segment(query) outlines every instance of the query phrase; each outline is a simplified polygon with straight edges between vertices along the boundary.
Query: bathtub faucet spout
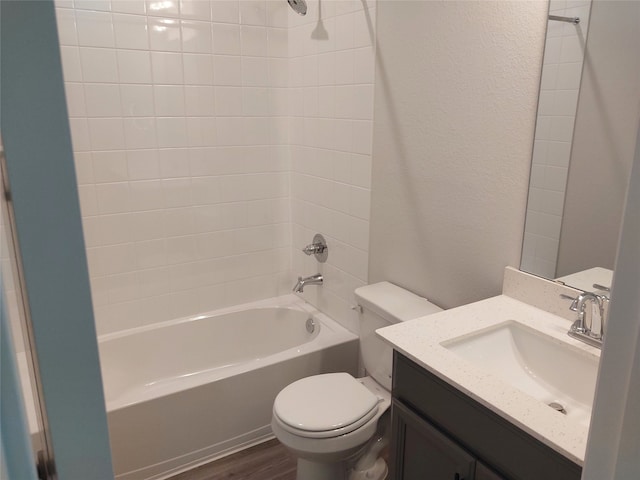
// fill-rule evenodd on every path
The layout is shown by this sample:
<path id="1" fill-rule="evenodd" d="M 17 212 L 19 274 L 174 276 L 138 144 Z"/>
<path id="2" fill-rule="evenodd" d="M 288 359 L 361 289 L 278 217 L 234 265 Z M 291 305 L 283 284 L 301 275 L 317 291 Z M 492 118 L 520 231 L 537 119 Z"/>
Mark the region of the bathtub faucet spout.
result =
<path id="1" fill-rule="evenodd" d="M 293 289 L 293 292 L 298 293 L 302 293 L 306 285 L 323 285 L 323 274 L 316 274 L 305 278 L 302 278 L 300 275 L 296 284 Z"/>

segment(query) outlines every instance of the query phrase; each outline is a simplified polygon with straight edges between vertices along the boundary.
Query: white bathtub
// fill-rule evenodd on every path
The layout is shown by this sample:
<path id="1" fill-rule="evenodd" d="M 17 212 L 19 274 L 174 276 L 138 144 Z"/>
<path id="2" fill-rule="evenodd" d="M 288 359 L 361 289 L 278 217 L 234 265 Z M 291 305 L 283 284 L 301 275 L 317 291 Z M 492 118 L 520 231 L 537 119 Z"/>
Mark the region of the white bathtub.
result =
<path id="1" fill-rule="evenodd" d="M 336 371 L 356 373 L 358 349 L 357 337 L 295 296 L 290 295 L 192 317 L 100 336 L 99 345 L 114 466 L 118 480 L 160 479 L 272 437 L 269 425 L 273 401 L 278 392 L 289 383 L 305 376 Z M 307 332 L 306 323 L 311 317 L 316 326 L 313 332 Z"/>

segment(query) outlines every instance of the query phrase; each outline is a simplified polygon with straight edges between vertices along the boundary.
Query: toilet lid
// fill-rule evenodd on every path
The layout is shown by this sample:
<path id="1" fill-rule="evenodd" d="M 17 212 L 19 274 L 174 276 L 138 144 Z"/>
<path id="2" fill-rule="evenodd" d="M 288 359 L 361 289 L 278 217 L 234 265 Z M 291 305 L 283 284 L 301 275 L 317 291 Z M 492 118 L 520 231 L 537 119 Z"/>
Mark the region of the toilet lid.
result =
<path id="1" fill-rule="evenodd" d="M 284 388 L 278 395 L 274 403 L 274 413 L 285 424 L 298 430 L 310 432 L 325 432 L 343 428 L 356 423 L 364 417 L 370 418 L 370 413 L 375 411 L 379 398 L 348 373 L 333 373 L 304 378 L 293 383 Z"/>

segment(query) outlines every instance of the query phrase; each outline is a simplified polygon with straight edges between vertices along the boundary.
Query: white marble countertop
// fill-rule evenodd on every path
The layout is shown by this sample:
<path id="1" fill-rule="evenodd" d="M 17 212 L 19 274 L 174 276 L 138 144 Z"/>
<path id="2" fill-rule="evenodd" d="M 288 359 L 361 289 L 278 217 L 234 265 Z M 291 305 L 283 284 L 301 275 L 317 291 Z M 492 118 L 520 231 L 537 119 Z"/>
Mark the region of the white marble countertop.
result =
<path id="1" fill-rule="evenodd" d="M 594 292 L 600 294 L 607 294 L 608 292 L 600 290 L 594 287 L 594 284 L 598 284 L 602 286 L 606 286 L 610 289 L 612 285 L 613 272 L 612 270 L 600 267 L 595 267 L 593 268 L 556 278 L 558 279 L 555 280 L 564 282 L 567 285 L 589 292 Z"/>
<path id="2" fill-rule="evenodd" d="M 512 320 L 533 328 L 590 354 L 600 356 L 600 351 L 568 336 L 570 321 L 504 295 L 496 297 L 394 325 L 377 330 L 377 334 L 399 351 L 423 367 L 578 464 L 583 466 L 588 432 L 588 426 L 580 424 L 562 415 L 540 401 L 511 386 L 507 381 L 476 366 L 441 345 L 450 340 Z"/>

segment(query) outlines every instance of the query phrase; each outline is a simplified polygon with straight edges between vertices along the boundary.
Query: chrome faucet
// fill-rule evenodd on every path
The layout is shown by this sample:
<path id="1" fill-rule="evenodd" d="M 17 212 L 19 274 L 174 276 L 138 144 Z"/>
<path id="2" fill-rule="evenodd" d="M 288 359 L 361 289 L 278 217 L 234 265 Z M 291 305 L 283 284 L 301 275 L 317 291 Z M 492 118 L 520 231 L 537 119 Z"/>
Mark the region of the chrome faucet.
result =
<path id="1" fill-rule="evenodd" d="M 293 292 L 298 293 L 302 293 L 306 285 L 323 285 L 323 275 L 319 273 L 305 278 L 302 278 L 300 275 L 296 284 L 293 288 Z"/>
<path id="2" fill-rule="evenodd" d="M 602 348 L 602 344 L 604 339 L 604 327 L 608 310 L 609 298 L 605 296 L 600 295 L 590 292 L 583 292 L 575 298 L 567 297 L 573 300 L 569 309 L 578 313 L 578 318 L 572 325 L 568 332 L 568 335 L 598 348 Z"/>

